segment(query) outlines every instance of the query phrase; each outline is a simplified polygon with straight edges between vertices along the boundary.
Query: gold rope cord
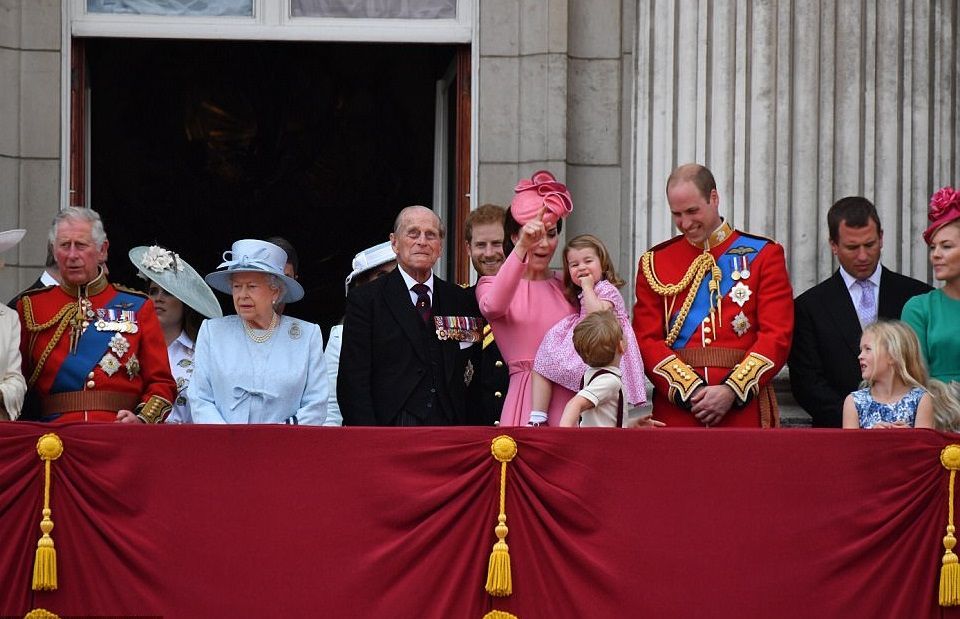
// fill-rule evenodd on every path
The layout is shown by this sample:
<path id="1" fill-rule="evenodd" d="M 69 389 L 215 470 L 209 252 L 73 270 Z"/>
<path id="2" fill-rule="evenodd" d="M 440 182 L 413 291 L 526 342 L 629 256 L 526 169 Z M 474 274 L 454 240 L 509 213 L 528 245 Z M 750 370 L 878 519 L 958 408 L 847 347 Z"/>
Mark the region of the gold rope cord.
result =
<path id="1" fill-rule="evenodd" d="M 960 445 L 952 444 L 947 446 L 941 451 L 940 460 L 943 467 L 949 470 L 948 501 L 948 524 L 942 542 L 945 550 L 942 559 L 939 588 L 939 606 L 955 606 L 960 605 L 960 566 L 957 555 L 952 551 L 957 542 L 955 535 L 954 516 L 954 503 L 955 493 L 954 489 L 956 472 L 960 467 Z"/>
<path id="2" fill-rule="evenodd" d="M 490 595 L 497 597 L 508 596 L 512 594 L 512 577 L 509 552 L 505 539 L 508 533 L 505 510 L 505 497 L 507 464 L 517 455 L 517 444 L 512 438 L 506 435 L 500 435 L 493 439 L 491 446 L 491 452 L 494 458 L 501 463 L 499 491 L 499 506 L 498 523 L 495 528 L 496 541 L 491 552 L 488 564 L 488 576 L 485 588 Z"/>
<path id="3" fill-rule="evenodd" d="M 720 271 L 711 253 L 705 252 L 701 254 L 693 261 L 681 280 L 675 284 L 664 284 L 658 278 L 653 267 L 653 251 L 648 251 L 641 256 L 641 269 L 652 290 L 657 294 L 663 297 L 672 296 L 674 297 L 685 290 L 690 289 L 679 311 L 677 319 L 665 338 L 666 345 L 671 346 L 676 340 L 684 324 L 696 295 L 695 291 L 699 288 L 706 273 L 711 271 L 710 292 L 710 302 L 711 308 L 720 306 L 720 300 L 718 295 L 719 287 Z M 665 315 L 665 322 L 669 324 L 669 315 Z"/>
<path id="4" fill-rule="evenodd" d="M 28 381 L 28 387 L 33 387 L 41 372 L 49 356 L 62 337 L 71 320 L 71 313 L 75 314 L 79 307 L 78 302 L 72 302 L 65 305 L 59 310 L 55 316 L 45 323 L 41 324 L 36 323 L 33 315 L 31 299 L 26 295 L 22 300 L 24 311 L 24 320 L 27 330 L 32 334 L 29 347 L 31 351 L 37 334 L 59 322 L 55 332 L 39 358 Z"/>
<path id="5" fill-rule="evenodd" d="M 43 534 L 38 541 L 33 572 L 32 588 L 36 591 L 51 591 L 57 589 L 57 577 L 56 554 L 53 540 L 50 534 L 54 528 L 54 524 L 51 518 L 50 498 L 51 478 L 51 462 L 60 457 L 63 452 L 63 443 L 55 433 L 49 433 L 41 436 L 37 443 L 37 452 L 44 464 L 45 479 L 44 486 L 44 502 L 40 527 Z"/>

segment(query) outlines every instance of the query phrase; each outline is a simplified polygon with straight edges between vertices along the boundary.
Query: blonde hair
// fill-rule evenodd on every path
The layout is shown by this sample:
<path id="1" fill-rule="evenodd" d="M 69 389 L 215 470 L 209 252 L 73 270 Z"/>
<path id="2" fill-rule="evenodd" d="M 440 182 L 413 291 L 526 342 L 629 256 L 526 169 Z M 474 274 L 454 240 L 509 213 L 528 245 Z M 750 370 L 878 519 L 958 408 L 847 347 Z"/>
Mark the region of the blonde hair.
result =
<path id="1" fill-rule="evenodd" d="M 882 320 L 873 323 L 864 328 L 863 335 L 870 335 L 874 337 L 875 353 L 885 353 L 888 357 L 895 377 L 910 388 L 919 387 L 925 389 L 930 396 L 933 407 L 935 424 L 938 430 L 955 432 L 960 430 L 960 401 L 953 388 L 935 379 L 931 379 L 921 353 L 918 338 L 910 326 L 899 320 Z M 865 380 L 864 385 L 872 386 L 872 380 Z"/>
<path id="2" fill-rule="evenodd" d="M 574 329 L 572 338 L 575 350 L 587 365 L 593 367 L 602 367 L 612 363 L 618 351 L 619 345 L 623 337 L 623 332 L 618 320 L 610 310 L 589 313 Z"/>
<path id="3" fill-rule="evenodd" d="M 597 237 L 591 234 L 584 234 L 571 239 L 565 246 L 563 253 L 565 295 L 572 304 L 579 305 L 579 294 L 581 290 L 580 286 L 570 278 L 568 254 L 571 249 L 593 249 L 599 258 L 601 269 L 601 278 L 618 288 L 624 285 L 624 281 L 617 275 L 608 251 L 602 241 Z"/>

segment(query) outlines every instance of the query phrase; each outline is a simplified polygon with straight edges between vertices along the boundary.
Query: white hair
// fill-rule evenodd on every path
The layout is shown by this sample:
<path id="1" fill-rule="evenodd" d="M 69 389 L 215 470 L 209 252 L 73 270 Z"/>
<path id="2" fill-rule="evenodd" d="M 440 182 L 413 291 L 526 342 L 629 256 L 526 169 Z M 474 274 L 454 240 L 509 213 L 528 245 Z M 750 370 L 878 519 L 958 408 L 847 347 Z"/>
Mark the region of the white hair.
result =
<path id="1" fill-rule="evenodd" d="M 48 241 L 51 246 L 55 246 L 57 230 L 61 222 L 66 221 L 82 221 L 90 224 L 92 239 L 98 249 L 101 249 L 107 238 L 100 215 L 93 209 L 82 207 L 69 206 L 59 211 L 53 220 L 48 235 Z"/>

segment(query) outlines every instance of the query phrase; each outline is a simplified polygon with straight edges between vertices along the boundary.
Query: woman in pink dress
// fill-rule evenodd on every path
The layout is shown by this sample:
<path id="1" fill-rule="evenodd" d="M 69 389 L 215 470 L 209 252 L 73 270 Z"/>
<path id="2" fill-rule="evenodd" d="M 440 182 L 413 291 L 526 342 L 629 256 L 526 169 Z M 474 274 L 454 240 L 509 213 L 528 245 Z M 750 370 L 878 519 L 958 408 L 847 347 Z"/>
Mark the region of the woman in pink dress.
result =
<path id="1" fill-rule="evenodd" d="M 572 210 L 572 199 L 566 187 L 549 172 L 540 171 L 518 184 L 504 223 L 505 236 L 513 246 L 498 274 L 480 278 L 477 287 L 477 296 L 481 311 L 491 326 L 501 353 L 509 368 L 510 380 L 501 418 L 501 426 L 558 424 L 565 405 L 575 393 L 559 386 L 553 389 L 546 419 L 531 419 L 531 377 L 533 361 L 544 334 L 560 319 L 576 311 L 566 296 L 562 274 L 553 272 L 549 266 L 556 250 L 563 220 Z"/>

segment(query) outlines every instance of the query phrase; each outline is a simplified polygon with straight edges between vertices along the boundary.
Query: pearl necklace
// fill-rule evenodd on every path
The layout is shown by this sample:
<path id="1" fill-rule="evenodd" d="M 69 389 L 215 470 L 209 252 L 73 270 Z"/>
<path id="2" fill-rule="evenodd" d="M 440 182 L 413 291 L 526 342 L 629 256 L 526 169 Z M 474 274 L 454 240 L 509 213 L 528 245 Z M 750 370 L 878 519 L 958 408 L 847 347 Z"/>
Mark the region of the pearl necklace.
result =
<path id="1" fill-rule="evenodd" d="M 247 336 L 256 343 L 263 343 L 269 340 L 275 332 L 279 322 L 279 318 L 278 314 L 274 313 L 269 326 L 266 330 L 256 330 L 251 328 L 248 324 L 246 320 L 242 320 L 244 330 Z M 255 331 L 262 331 L 259 334 Z"/>

